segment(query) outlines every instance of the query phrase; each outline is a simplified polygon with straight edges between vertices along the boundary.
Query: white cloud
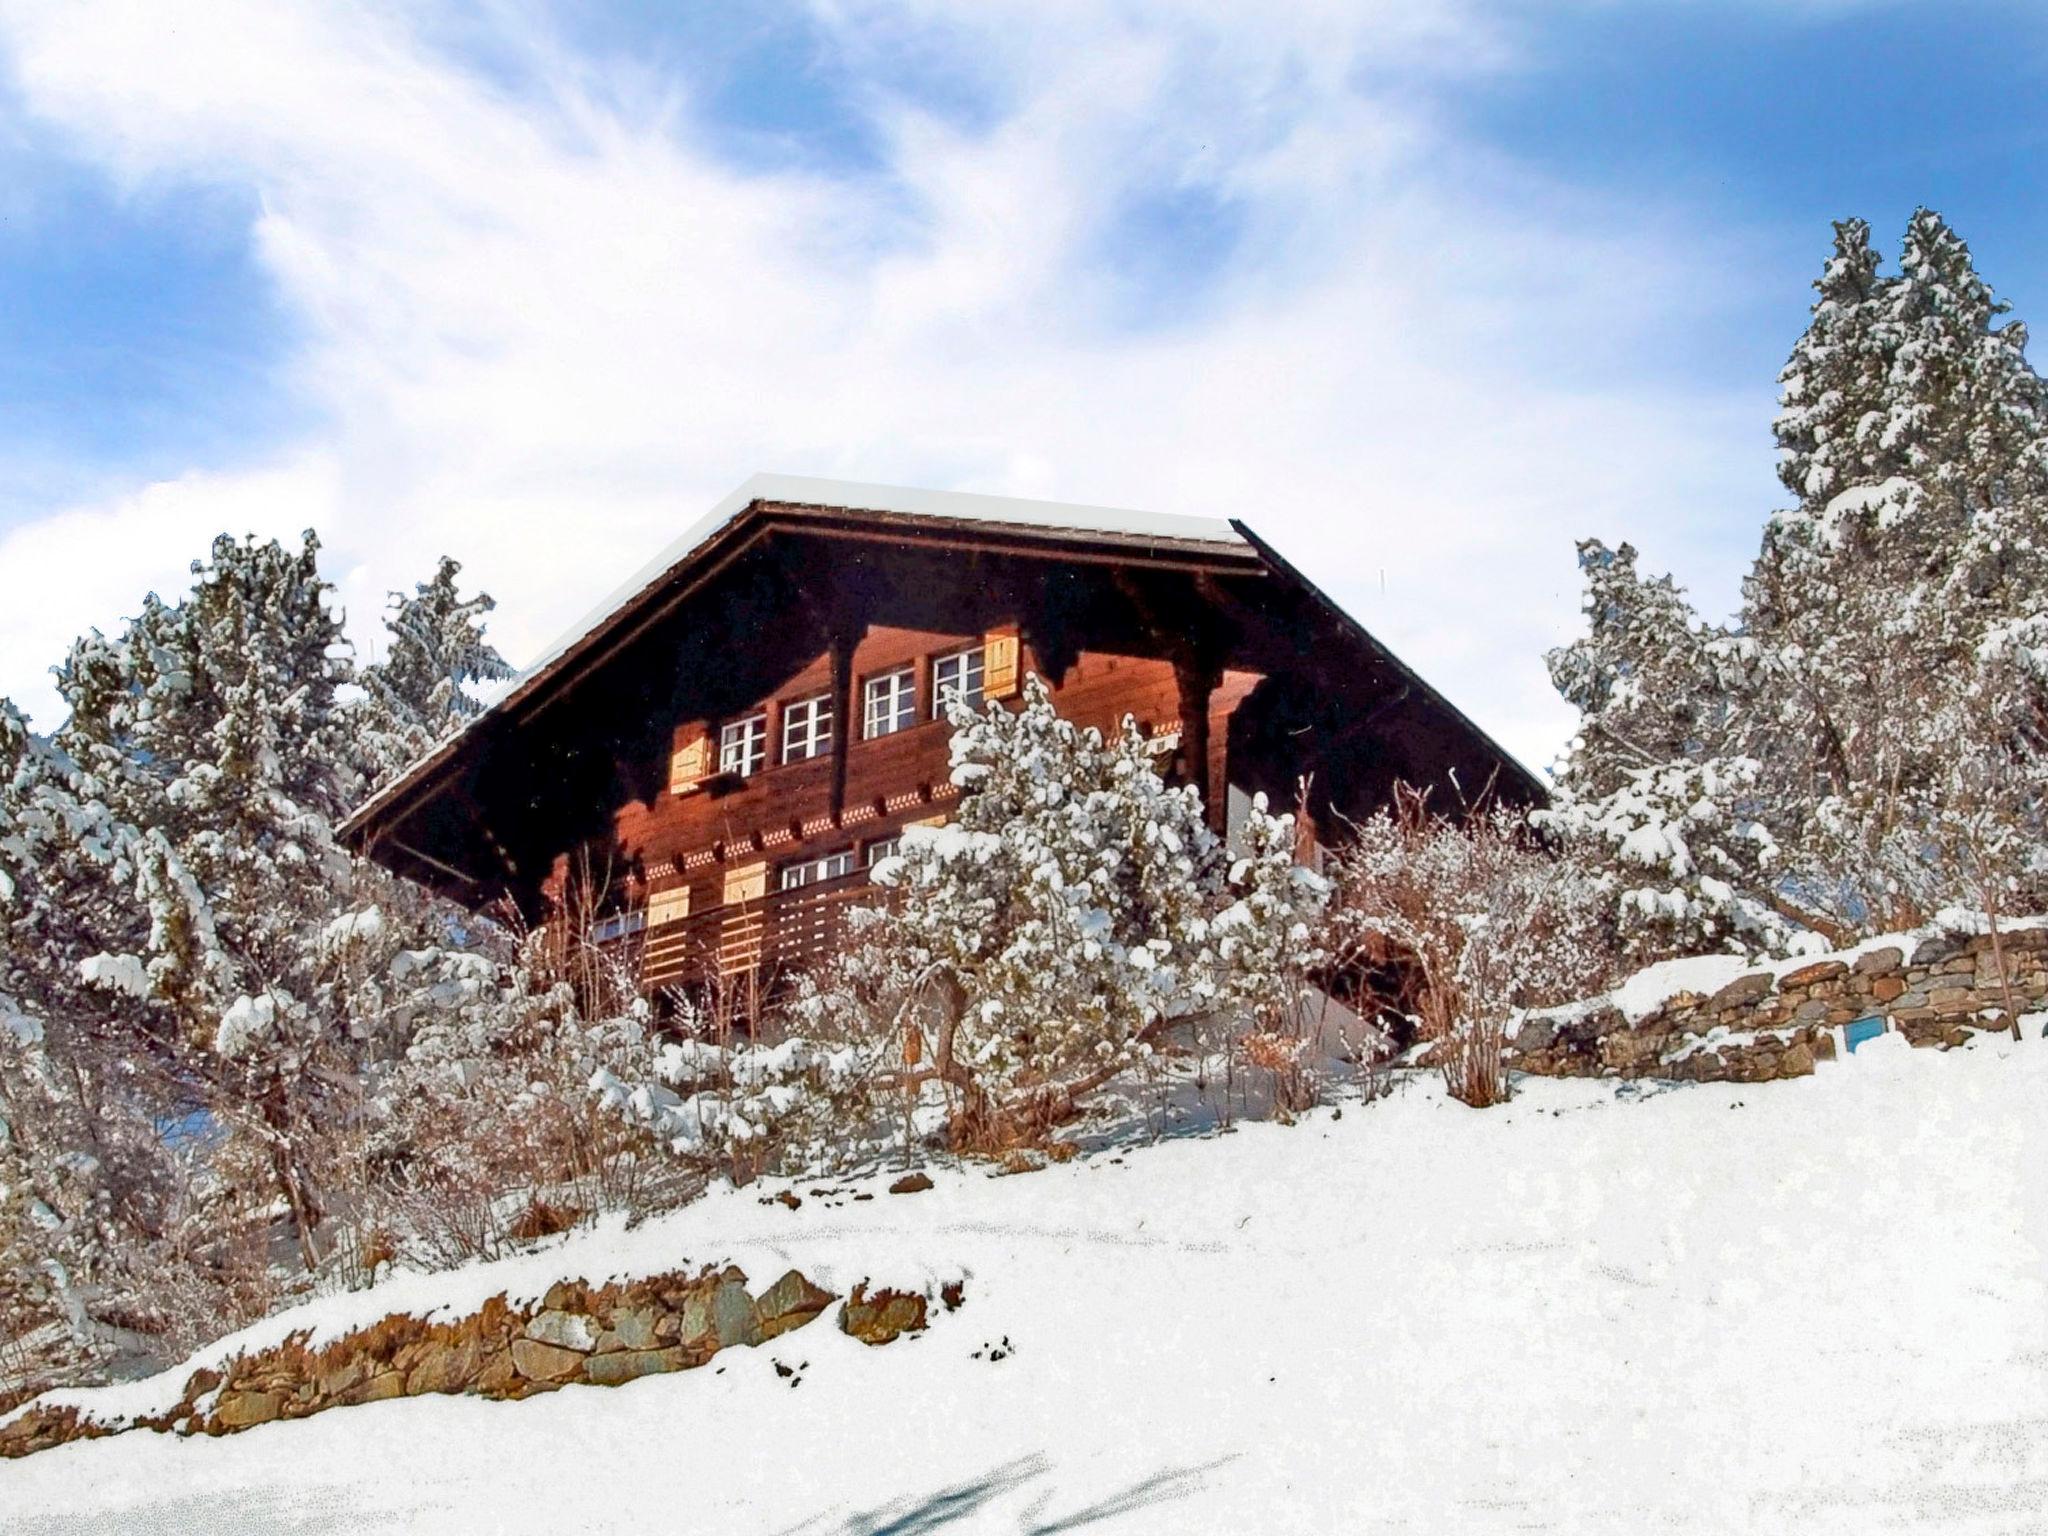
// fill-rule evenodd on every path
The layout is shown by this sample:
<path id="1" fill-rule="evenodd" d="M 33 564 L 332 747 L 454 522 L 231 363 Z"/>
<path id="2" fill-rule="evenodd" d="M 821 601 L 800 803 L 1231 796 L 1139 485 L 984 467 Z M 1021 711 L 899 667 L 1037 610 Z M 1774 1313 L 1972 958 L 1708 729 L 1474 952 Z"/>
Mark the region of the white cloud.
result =
<path id="1" fill-rule="evenodd" d="M 57 706 L 47 670 L 63 659 L 71 641 L 91 627 L 111 633 L 151 589 L 171 598 L 184 589 L 191 561 L 205 557 L 213 538 L 223 530 L 293 540 L 307 527 L 332 527 L 338 523 L 335 466 L 322 456 L 309 457 L 225 475 L 197 473 L 148 485 L 95 506 L 65 509 L 0 536 L 0 656 L 7 664 L 0 685 L 43 723 L 55 723 Z"/>
<path id="2" fill-rule="evenodd" d="M 1673 386 L 1560 388 L 1545 360 L 1709 320 L 1724 259 L 1676 209 L 1606 206 L 1464 144 L 1432 111 L 1431 82 L 1517 67 L 1513 42 L 1473 6 L 1451 3 L 1127 6 L 1114 13 L 1063 3 L 818 7 L 825 33 L 854 63 L 915 45 L 973 65 L 1003 105 L 991 127 L 965 130 L 875 86 L 864 100 L 888 150 L 886 176 L 740 172 L 695 138 L 683 100 L 650 114 L 525 18 L 521 40 L 545 89 L 512 94 L 427 49 L 397 12 L 213 0 L 177 15 L 152 3 L 0 3 L 20 92 L 30 109 L 126 185 L 226 182 L 261 195 L 253 241 L 305 336 L 291 374 L 327 424 L 291 463 L 186 479 L 52 515 L 0 543 L 0 616 L 0 689 L 52 719 L 39 676 L 72 632 L 176 577 L 216 529 L 321 527 L 359 631 L 369 634 L 384 591 L 422 576 L 445 549 L 500 598 L 498 635 L 515 659 L 531 653 L 744 474 L 763 467 L 1246 517 L 1516 750 L 1542 762 L 1568 726 L 1537 657 L 1576 624 L 1575 534 L 1633 535 L 1663 562 L 1689 566 L 1713 517 L 1754 520 L 1764 402 L 1699 398 Z M 1131 326 L 1104 262 L 1128 199 L 1162 188 L 1200 188 L 1242 220 L 1238 252 L 1186 315 Z"/>

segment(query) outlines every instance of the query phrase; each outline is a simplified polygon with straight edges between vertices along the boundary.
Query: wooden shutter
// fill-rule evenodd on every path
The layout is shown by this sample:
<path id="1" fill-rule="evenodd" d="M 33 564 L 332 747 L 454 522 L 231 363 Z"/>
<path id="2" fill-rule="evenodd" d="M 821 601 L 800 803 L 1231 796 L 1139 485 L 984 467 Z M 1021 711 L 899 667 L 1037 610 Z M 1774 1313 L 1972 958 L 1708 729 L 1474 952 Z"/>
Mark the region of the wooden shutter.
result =
<path id="1" fill-rule="evenodd" d="M 686 885 L 652 894 L 649 899 L 647 914 L 648 927 L 654 928 L 680 921 L 688 916 L 690 911 L 690 887 Z"/>
<path id="2" fill-rule="evenodd" d="M 727 905 L 762 899 L 766 893 L 768 865 L 764 860 L 746 865 L 729 868 L 725 873 L 723 899 Z"/>
<path id="3" fill-rule="evenodd" d="M 699 734 L 684 742 L 672 755 L 670 771 L 670 791 L 679 795 L 694 792 L 711 773 L 713 744 L 709 734 Z"/>
<path id="4" fill-rule="evenodd" d="M 991 631 L 984 636 L 983 651 L 983 696 L 990 699 L 1005 699 L 1017 694 L 1020 684 L 1020 644 L 1017 627 L 1013 625 Z"/>

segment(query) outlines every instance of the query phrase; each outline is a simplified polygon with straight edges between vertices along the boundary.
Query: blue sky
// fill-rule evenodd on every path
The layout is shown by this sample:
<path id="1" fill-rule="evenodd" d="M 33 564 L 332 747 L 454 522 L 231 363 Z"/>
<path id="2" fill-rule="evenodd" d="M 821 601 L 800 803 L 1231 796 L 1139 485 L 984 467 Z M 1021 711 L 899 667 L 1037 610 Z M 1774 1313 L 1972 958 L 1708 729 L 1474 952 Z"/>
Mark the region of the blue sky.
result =
<path id="1" fill-rule="evenodd" d="M 385 590 L 425 575 L 444 548 L 501 598 L 500 638 L 518 661 L 746 473 L 767 467 L 1250 517 L 1529 760 L 1543 762 L 1571 728 L 1538 659 L 1575 627 L 1574 538 L 1633 538 L 1713 607 L 1725 606 L 1775 495 L 1768 434 L 1775 372 L 1800 327 L 1833 217 L 1869 217 L 1889 249 L 1916 203 L 1942 208 L 2021 316 L 2046 314 L 2048 11 L 2018 3 L 1634 4 L 1363 0 L 1356 4 L 906 3 L 321 8 L 222 0 L 178 14 L 126 0 L 0 0 L 0 689 L 54 724 L 45 669 L 80 628 L 115 623 L 149 587 L 172 589 L 213 530 L 320 528 L 363 646 Z"/>

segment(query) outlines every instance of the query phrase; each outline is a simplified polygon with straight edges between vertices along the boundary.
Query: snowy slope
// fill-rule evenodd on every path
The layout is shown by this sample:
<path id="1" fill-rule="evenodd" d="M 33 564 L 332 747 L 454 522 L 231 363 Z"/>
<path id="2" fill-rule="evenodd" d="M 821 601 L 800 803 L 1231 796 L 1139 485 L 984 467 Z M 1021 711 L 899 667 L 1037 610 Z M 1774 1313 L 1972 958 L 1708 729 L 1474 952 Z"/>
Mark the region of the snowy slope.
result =
<path id="1" fill-rule="evenodd" d="M 1416 1080 L 1381 1104 L 1077 1162 L 1023 1177 L 942 1172 L 932 1193 L 786 1211 L 752 1190 L 720 1193 L 631 1239 L 693 1260 L 723 1249 L 848 1279 L 968 1272 L 968 1304 L 919 1338 L 872 1351 L 820 1325 L 693 1372 L 511 1404 L 452 1398 L 391 1402 L 205 1442 L 135 1434 L 0 1465 L 0 1528 L 12 1533 L 244 1531 L 1133 1532 L 1173 1531 L 2012 1532 L 2048 1530 L 2048 1184 L 2037 1127 L 2048 1084 L 2048 1044 L 1991 1042 L 1939 1056 L 1887 1038 L 1803 1081 L 1667 1089 L 1532 1080 L 1509 1107 L 1475 1113 Z M 605 1268 L 619 1239 L 580 1238 Z M 546 1259 L 575 1270 L 577 1242 Z"/>

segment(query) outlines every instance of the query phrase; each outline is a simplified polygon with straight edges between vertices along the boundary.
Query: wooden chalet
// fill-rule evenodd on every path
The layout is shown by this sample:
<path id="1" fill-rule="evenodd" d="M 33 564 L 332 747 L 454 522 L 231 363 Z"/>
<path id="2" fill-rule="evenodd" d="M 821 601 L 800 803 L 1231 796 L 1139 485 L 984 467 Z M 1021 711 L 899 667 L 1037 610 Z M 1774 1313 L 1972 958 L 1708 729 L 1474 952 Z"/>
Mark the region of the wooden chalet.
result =
<path id="1" fill-rule="evenodd" d="M 1128 712 L 1158 740 L 1171 776 L 1200 786 L 1213 823 L 1225 832 L 1255 792 L 1292 807 L 1305 777 L 1313 828 L 1372 812 L 1398 780 L 1527 801 L 1543 793 L 1532 776 L 1242 523 L 762 475 L 748 482 L 561 642 L 475 719 L 374 796 L 341 829 L 352 847 L 472 908 L 510 900 L 531 920 L 557 909 L 572 872 L 589 872 L 595 937 L 623 944 L 650 992 L 723 975 L 755 986 L 832 943 L 842 910 L 906 826 L 944 821 L 956 802 L 942 698 L 1010 699 L 1030 672 L 1046 678 L 1061 714 L 1109 730 Z"/>

